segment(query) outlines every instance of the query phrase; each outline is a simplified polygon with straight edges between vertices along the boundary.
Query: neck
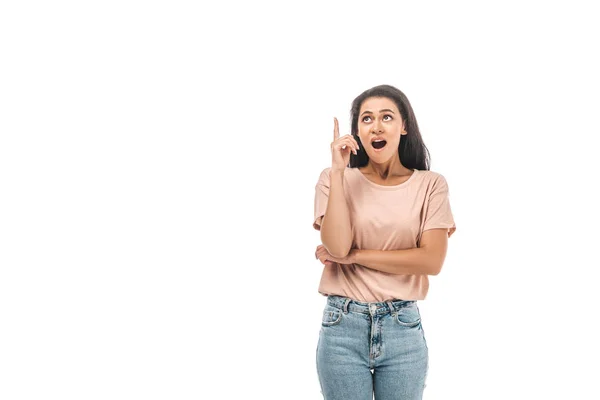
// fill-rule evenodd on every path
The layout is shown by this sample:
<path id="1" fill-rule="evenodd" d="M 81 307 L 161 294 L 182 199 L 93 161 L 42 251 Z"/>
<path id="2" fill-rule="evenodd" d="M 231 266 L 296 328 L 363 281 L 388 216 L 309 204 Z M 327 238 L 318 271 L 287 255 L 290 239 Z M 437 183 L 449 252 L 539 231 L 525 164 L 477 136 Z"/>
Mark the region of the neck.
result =
<path id="1" fill-rule="evenodd" d="M 403 176 L 411 174 L 413 171 L 403 166 L 399 158 L 400 157 L 393 157 L 385 163 L 376 163 L 371 160 L 369 160 L 368 164 L 364 168 L 364 172 L 373 174 L 378 176 L 383 179 L 393 176 Z"/>

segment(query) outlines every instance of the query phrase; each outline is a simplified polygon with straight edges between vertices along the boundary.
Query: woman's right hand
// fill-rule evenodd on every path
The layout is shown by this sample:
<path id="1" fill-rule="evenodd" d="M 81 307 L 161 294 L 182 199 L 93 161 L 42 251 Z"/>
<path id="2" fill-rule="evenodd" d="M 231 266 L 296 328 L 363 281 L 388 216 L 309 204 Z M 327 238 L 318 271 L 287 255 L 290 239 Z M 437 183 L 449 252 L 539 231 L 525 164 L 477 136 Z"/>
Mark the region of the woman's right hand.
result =
<path id="1" fill-rule="evenodd" d="M 348 164 L 350 159 L 350 152 L 352 151 L 356 155 L 359 148 L 357 141 L 351 135 L 347 135 L 340 137 L 339 132 L 339 126 L 337 118 L 334 117 L 334 139 L 331 144 L 332 158 L 332 164 L 331 171 L 339 171 L 343 172 Z"/>

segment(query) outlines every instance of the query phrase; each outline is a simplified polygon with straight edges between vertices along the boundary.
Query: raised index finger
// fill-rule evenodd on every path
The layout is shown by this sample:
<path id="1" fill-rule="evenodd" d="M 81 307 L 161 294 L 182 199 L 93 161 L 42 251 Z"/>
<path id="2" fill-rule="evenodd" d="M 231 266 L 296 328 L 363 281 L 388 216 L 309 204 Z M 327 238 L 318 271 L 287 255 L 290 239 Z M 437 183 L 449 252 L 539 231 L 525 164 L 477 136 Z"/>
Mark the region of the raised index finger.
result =
<path id="1" fill-rule="evenodd" d="M 334 141 L 338 139 L 339 137 L 339 125 L 338 121 L 336 117 L 334 117 Z"/>

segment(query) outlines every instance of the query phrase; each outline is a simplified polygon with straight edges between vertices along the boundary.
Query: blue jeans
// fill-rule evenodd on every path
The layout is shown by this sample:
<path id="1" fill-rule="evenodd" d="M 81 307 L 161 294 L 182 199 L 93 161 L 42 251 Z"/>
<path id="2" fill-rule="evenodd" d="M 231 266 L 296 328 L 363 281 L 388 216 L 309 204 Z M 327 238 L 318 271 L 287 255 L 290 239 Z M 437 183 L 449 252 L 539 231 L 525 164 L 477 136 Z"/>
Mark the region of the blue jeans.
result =
<path id="1" fill-rule="evenodd" d="M 428 367 L 428 350 L 416 301 L 395 300 L 387 302 L 365 303 L 356 301 L 343 297 L 329 295 L 324 309 L 316 354 L 317 371 L 324 400 L 372 400 L 374 394 L 375 400 L 421 400 L 423 393 Z"/>

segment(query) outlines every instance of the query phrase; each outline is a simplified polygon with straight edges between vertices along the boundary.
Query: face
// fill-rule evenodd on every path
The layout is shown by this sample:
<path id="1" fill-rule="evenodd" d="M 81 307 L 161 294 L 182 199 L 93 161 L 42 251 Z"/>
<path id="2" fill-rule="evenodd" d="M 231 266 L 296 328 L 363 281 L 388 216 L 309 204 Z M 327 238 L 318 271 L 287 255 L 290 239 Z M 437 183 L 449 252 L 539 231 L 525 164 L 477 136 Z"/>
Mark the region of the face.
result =
<path id="1" fill-rule="evenodd" d="M 359 112 L 358 123 L 358 134 L 362 146 L 366 151 L 369 158 L 375 162 L 385 162 L 398 153 L 398 148 L 401 136 L 406 134 L 404 127 L 404 123 L 395 102 L 390 99 L 383 97 L 372 97 L 366 99 L 362 104 Z"/>

